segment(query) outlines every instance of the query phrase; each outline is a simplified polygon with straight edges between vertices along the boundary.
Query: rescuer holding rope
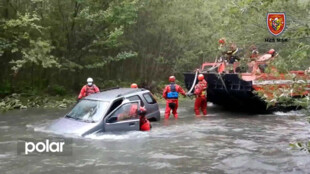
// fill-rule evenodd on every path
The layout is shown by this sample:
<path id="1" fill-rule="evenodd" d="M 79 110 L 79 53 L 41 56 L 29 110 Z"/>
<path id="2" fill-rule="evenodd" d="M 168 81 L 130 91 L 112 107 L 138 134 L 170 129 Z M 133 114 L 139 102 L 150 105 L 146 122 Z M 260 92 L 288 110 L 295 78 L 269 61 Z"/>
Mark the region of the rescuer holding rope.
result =
<path id="1" fill-rule="evenodd" d="M 201 108 L 203 115 L 207 115 L 207 82 L 204 78 L 204 76 L 203 74 L 199 74 L 198 77 L 199 82 L 198 83 L 195 87 L 195 89 L 194 93 L 196 97 L 194 108 L 195 114 L 197 116 L 201 115 L 200 114 L 200 108 Z"/>

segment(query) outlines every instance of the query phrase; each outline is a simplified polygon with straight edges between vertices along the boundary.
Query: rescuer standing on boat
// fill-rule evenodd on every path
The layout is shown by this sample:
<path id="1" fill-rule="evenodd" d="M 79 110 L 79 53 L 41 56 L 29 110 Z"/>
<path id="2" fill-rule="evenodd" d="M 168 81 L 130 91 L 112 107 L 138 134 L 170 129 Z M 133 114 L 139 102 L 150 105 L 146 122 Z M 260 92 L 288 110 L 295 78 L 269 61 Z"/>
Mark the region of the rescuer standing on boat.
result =
<path id="1" fill-rule="evenodd" d="M 239 55 L 240 53 L 239 49 L 235 43 L 231 43 L 230 48 L 225 54 L 226 54 L 226 59 L 228 63 L 226 69 L 228 70 L 227 73 L 232 73 L 234 70 L 234 66 L 233 66 L 235 62 L 240 60 Z"/>
<path id="2" fill-rule="evenodd" d="M 87 85 L 84 85 L 82 88 L 78 97 L 78 99 L 80 99 L 89 95 L 93 93 L 97 93 L 100 92 L 98 87 L 94 84 L 93 83 L 93 79 L 89 77 L 88 79 L 87 77 Z"/>
<path id="3" fill-rule="evenodd" d="M 249 56 L 251 61 L 256 61 L 257 57 L 258 59 L 259 53 L 257 47 L 254 45 L 253 44 L 250 48 L 250 52 L 251 52 L 250 56 Z"/>
<path id="4" fill-rule="evenodd" d="M 195 104 L 194 107 L 195 115 L 198 116 L 200 115 L 200 111 L 199 109 L 201 108 L 203 115 L 207 115 L 207 83 L 204 78 L 204 76 L 203 74 L 199 74 L 198 76 L 198 80 L 199 80 L 198 84 L 196 84 L 194 93 L 196 96 Z"/>
<path id="5" fill-rule="evenodd" d="M 231 43 L 230 48 L 231 49 L 227 51 L 226 53 L 227 57 L 228 55 L 227 60 L 229 63 L 229 64 L 233 64 L 234 62 L 239 60 L 239 55 L 238 57 L 239 51 L 239 49 L 235 43 Z"/>
<path id="6" fill-rule="evenodd" d="M 224 38 L 220 38 L 222 39 L 219 39 L 218 43 L 219 43 L 218 51 L 219 50 L 221 54 L 226 51 L 225 44 L 226 43 Z"/>
<path id="7" fill-rule="evenodd" d="M 170 76 L 169 78 L 170 84 L 166 86 L 163 92 L 163 98 L 167 99 L 166 100 L 166 106 L 165 115 L 165 119 L 168 119 L 170 115 L 170 114 L 171 109 L 174 116 L 174 118 L 178 118 L 177 107 L 178 109 L 178 97 L 180 92 L 185 98 L 186 95 L 183 89 L 179 85 L 175 84 L 175 76 Z"/>
<path id="8" fill-rule="evenodd" d="M 218 60 L 219 61 L 216 61 L 221 63 L 218 69 L 218 72 L 221 73 L 225 70 L 226 65 L 225 58 L 225 54 L 227 49 L 226 48 L 226 42 L 224 38 L 222 38 L 218 40 L 219 45 L 218 50 L 220 51 L 221 55 Z"/>

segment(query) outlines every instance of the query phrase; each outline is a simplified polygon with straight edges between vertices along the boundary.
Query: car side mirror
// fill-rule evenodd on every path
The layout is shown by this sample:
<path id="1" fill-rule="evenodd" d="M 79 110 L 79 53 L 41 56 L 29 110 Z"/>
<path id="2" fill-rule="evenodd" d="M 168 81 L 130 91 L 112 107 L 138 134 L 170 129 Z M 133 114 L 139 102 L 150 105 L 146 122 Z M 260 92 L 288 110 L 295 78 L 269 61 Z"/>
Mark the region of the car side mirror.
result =
<path id="1" fill-rule="evenodd" d="M 117 118 L 115 117 L 111 117 L 106 121 L 109 123 L 113 123 L 117 121 Z"/>

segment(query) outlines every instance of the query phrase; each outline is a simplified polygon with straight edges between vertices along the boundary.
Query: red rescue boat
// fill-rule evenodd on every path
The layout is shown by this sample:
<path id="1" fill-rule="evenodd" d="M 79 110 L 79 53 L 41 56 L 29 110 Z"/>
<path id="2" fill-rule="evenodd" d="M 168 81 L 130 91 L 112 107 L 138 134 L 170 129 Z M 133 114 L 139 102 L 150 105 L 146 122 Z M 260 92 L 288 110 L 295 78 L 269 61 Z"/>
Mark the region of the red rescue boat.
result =
<path id="1" fill-rule="evenodd" d="M 198 73 L 203 73 L 208 83 L 208 87 L 207 91 L 208 101 L 226 107 L 242 111 L 268 111 L 272 110 L 295 109 L 301 107 L 297 105 L 291 104 L 289 106 L 283 103 L 283 97 L 289 98 L 302 97 L 309 95 L 310 89 L 310 75 L 305 71 L 290 71 L 284 74 L 278 72 L 276 68 L 270 66 L 269 62 L 273 60 L 276 56 L 272 56 L 271 54 L 265 54 L 247 64 L 247 67 L 241 67 L 239 62 L 235 62 L 234 64 L 229 64 L 225 61 L 223 61 L 212 63 L 206 62 L 202 64 L 201 68 L 194 72 L 188 72 L 184 73 L 186 89 L 191 90 L 192 86 L 197 83 L 196 77 Z M 268 66 L 269 71 L 267 74 L 266 70 Z"/>

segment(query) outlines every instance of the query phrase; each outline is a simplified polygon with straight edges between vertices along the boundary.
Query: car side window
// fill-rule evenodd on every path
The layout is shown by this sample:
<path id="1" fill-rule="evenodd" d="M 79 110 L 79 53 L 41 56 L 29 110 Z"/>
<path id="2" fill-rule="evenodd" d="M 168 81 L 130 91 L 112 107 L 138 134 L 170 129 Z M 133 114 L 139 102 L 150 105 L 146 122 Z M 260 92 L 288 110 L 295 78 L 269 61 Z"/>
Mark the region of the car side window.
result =
<path id="1" fill-rule="evenodd" d="M 123 121 L 128 120 L 134 119 L 138 119 L 138 103 L 128 103 L 123 105 L 119 108 L 107 119 L 107 123 L 111 123 Z"/>
<path id="2" fill-rule="evenodd" d="M 142 102 L 141 98 L 137 95 L 133 96 L 126 98 L 130 101 L 140 101 L 141 106 L 143 107 L 144 105 L 143 100 Z"/>
<path id="3" fill-rule="evenodd" d="M 144 94 L 143 95 L 143 96 L 147 102 L 147 103 L 152 104 L 156 103 L 156 101 L 150 93 L 146 93 Z"/>
<path id="4" fill-rule="evenodd" d="M 120 105 L 122 104 L 123 100 L 124 99 L 119 99 L 115 101 L 114 101 L 112 105 L 108 111 L 106 115 L 110 114 L 112 111 Z"/>

